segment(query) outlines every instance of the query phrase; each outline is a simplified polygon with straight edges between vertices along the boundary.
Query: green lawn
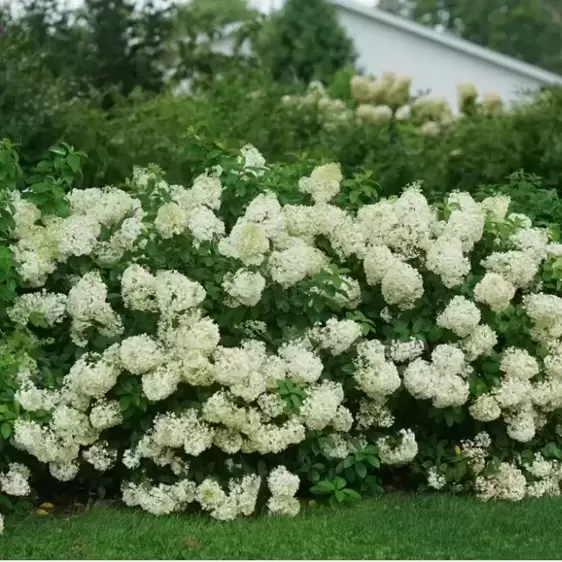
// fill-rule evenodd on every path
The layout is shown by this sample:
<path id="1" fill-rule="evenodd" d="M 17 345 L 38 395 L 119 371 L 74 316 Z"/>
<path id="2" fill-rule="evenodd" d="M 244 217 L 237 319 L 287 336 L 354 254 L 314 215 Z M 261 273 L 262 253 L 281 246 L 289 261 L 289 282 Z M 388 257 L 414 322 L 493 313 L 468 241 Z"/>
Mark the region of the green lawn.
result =
<path id="1" fill-rule="evenodd" d="M 297 518 L 255 518 L 223 523 L 196 516 L 171 516 L 158 518 L 142 512 L 118 508 L 95 508 L 87 513 L 70 517 L 32 517 L 25 519 L 8 518 L 5 533 L 0 539 L 0 559 L 346 559 L 428 559 L 559 559 L 562 555 L 562 499 L 531 500 L 516 504 L 501 503 L 483 504 L 474 499 L 431 496 L 388 495 L 334 511 L 324 507 L 308 508 Z"/>

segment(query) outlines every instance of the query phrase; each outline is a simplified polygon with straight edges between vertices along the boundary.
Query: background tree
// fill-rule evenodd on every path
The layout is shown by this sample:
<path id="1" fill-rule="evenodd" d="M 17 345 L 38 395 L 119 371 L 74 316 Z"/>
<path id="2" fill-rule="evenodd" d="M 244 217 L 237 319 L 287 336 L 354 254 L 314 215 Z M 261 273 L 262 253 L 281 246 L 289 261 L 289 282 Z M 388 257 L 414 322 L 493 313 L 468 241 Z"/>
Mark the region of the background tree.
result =
<path id="1" fill-rule="evenodd" d="M 250 9 L 247 0 L 191 0 L 188 4 L 181 3 L 175 4 L 172 18 L 173 24 L 173 39 L 169 42 L 170 48 L 169 66 L 176 82 L 188 81 L 191 91 L 209 88 L 216 78 L 227 73 L 240 76 L 257 65 L 259 59 L 253 54 L 254 48 L 244 52 L 243 45 L 248 44 L 253 45 L 260 32 L 263 20 L 258 11 Z M 221 44 L 229 44 L 230 49 L 216 48 Z"/>
<path id="2" fill-rule="evenodd" d="M 380 0 L 378 7 L 430 26 L 450 31 L 468 40 L 521 60 L 558 72 L 562 72 L 562 0 Z"/>
<path id="3" fill-rule="evenodd" d="M 338 21 L 334 6 L 326 0 L 287 0 L 281 11 L 273 16 L 261 43 L 260 50 L 264 59 L 268 62 L 274 79 L 286 82 L 298 80 L 308 83 L 314 79 L 329 82 L 335 72 L 344 67 L 353 65 L 356 59 L 356 55 L 352 40 L 348 37 Z"/>

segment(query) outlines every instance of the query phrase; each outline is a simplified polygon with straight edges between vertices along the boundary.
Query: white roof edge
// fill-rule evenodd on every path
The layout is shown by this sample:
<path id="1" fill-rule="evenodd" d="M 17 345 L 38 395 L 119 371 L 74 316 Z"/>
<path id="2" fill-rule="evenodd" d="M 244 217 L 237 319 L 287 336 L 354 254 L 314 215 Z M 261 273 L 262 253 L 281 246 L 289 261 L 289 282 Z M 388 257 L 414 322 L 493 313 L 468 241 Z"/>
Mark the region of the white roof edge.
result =
<path id="1" fill-rule="evenodd" d="M 506 68 L 525 76 L 546 84 L 562 82 L 562 76 L 502 54 L 451 35 L 447 33 L 441 33 L 427 26 L 413 22 L 405 18 L 388 13 L 373 7 L 367 7 L 351 0 L 332 0 L 333 4 L 349 11 L 357 13 L 366 17 L 424 38 L 486 61 L 492 64 Z"/>

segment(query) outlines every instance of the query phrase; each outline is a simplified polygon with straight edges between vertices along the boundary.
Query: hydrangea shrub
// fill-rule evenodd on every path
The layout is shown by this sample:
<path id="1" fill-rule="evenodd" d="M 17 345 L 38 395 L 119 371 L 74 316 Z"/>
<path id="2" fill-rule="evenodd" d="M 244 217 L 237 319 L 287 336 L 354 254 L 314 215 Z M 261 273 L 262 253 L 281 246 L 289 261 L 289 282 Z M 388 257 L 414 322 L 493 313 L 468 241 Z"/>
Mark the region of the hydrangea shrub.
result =
<path id="1" fill-rule="evenodd" d="M 338 164 L 269 166 L 255 148 L 247 146 L 234 158 L 219 150 L 209 153 L 186 186 L 168 184 L 158 168 L 136 169 L 125 186 L 69 190 L 45 209 L 32 189 L 8 193 L 14 224 L 10 249 L 21 286 L 7 313 L 15 328 L 32 332 L 42 346 L 17 372 L 12 444 L 33 466 L 45 466 L 50 478 L 65 482 L 108 476 L 120 487 L 123 501 L 159 515 L 196 507 L 223 521 L 259 511 L 293 516 L 299 509 L 299 495 L 320 494 L 337 504 L 396 485 L 475 493 L 484 500 L 560 494 L 561 467 L 559 410 L 562 405 L 562 300 L 559 296 L 562 248 L 551 231 L 533 226 L 526 216 L 509 212 L 510 199 L 502 194 L 477 202 L 468 193 L 452 192 L 445 200 L 430 205 L 418 184 L 407 186 L 399 197 L 377 201 L 366 197 L 372 187 L 367 174 L 344 180 Z M 3 467 L 0 486 L 6 494 L 26 489 L 29 470 L 21 464 Z"/>

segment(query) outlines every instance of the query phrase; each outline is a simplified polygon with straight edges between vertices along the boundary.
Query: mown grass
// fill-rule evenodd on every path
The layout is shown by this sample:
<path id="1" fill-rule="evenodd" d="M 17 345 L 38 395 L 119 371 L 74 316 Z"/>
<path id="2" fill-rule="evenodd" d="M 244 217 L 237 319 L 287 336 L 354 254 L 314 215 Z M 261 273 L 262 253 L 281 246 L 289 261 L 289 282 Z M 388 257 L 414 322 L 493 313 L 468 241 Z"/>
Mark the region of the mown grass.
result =
<path id="1" fill-rule="evenodd" d="M 8 520 L 4 535 L 0 539 L 0 559 L 429 559 L 559 559 L 562 554 L 562 534 L 559 529 L 562 518 L 562 499 L 529 500 L 517 504 L 503 503 L 483 504 L 474 499 L 442 496 L 418 496 L 388 495 L 336 510 L 325 507 L 307 508 L 296 518 L 254 518 L 222 523 L 200 516 L 176 516 L 156 517 L 135 510 L 101 507 L 70 517 L 32 517 Z"/>

